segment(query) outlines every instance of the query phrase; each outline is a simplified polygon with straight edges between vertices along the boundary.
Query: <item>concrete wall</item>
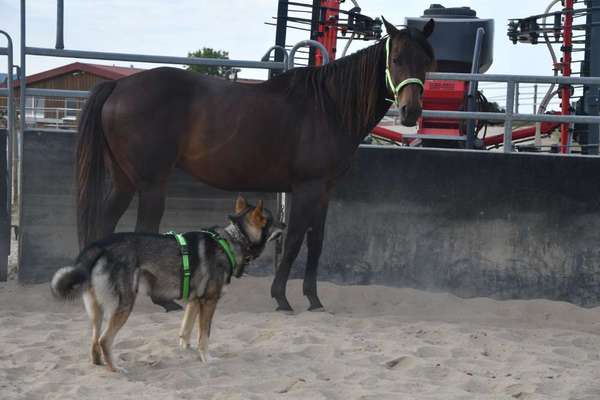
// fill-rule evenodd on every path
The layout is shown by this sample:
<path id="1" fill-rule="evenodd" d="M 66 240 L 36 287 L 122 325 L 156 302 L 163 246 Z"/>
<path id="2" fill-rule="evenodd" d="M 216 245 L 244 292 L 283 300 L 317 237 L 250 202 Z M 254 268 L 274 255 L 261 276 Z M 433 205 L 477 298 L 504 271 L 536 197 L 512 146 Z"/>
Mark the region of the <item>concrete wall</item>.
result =
<path id="1" fill-rule="evenodd" d="M 342 283 L 368 284 L 373 283 L 452 292 L 461 296 L 489 296 L 497 298 L 526 298 L 541 297 L 568 301 L 587 306 L 600 304 L 600 235 L 596 227 L 600 221 L 599 159 L 590 157 L 568 157 L 557 155 L 513 154 L 426 149 L 365 147 L 360 149 L 352 170 L 340 182 L 331 203 L 319 278 Z M 39 282 L 49 279 L 54 270 L 70 261 L 76 250 L 72 188 L 73 138 L 71 133 L 28 133 L 24 139 L 22 259 L 19 277 L 22 282 Z M 190 230 L 223 222 L 233 203 L 234 194 L 218 191 L 193 181 L 187 176 L 176 174 L 170 185 L 170 196 L 162 229 Z M 269 274 L 271 270 L 270 253 L 249 270 L 256 274 Z M 304 260 L 302 252 L 292 275 L 302 276 Z M 119 228 L 130 229 L 134 220 L 131 211 Z M 272 201 L 274 195 L 262 195 Z"/>
<path id="2" fill-rule="evenodd" d="M 44 132 L 28 131 L 25 135 L 24 143 L 23 182 L 22 186 L 23 198 L 22 224 L 20 241 L 21 245 L 21 259 L 18 277 L 22 283 L 33 283 L 49 281 L 53 273 L 60 267 L 71 263 L 77 254 L 76 217 L 74 191 L 74 150 L 75 138 L 72 132 Z M 233 212 L 236 194 L 220 191 L 194 181 L 188 176 L 177 172 L 169 184 L 169 196 L 165 213 L 161 226 L 162 231 L 174 230 L 182 232 L 218 225 L 224 225 L 227 221 L 227 216 Z M 130 208 L 121 221 L 117 229 L 123 231 L 130 231 L 134 229 L 137 205 L 135 199 Z M 275 196 L 271 194 L 258 195 L 249 193 L 244 195 L 252 202 L 260 197 L 267 200 L 266 205 L 273 210 Z M 264 271 L 272 270 L 272 250 L 267 249 L 260 261 Z"/>

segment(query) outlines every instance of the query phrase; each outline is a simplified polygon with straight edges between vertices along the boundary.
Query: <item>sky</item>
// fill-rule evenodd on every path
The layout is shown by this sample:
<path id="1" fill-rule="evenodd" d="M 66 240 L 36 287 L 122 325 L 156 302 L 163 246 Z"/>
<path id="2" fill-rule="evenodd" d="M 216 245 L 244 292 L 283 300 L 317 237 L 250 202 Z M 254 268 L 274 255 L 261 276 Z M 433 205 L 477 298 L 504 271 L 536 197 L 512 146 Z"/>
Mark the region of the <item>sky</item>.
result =
<path id="1" fill-rule="evenodd" d="M 277 0 L 229 0 L 225 1 L 191 0 L 65 0 L 65 49 L 181 56 L 186 56 L 188 52 L 205 46 L 228 51 L 231 59 L 259 60 L 270 46 L 274 44 L 275 27 L 267 25 L 277 13 Z M 495 18 L 494 63 L 488 73 L 502 73 L 544 75 L 552 75 L 552 62 L 544 45 L 512 44 L 505 35 L 508 19 L 543 13 L 548 1 L 532 0 L 438 0 L 421 1 L 375 0 L 357 0 L 364 14 L 373 17 L 382 15 L 394 24 L 403 24 L 405 17 L 420 16 L 432 1 L 447 6 L 468 6 L 476 10 L 480 18 Z M 56 0 L 27 0 L 27 46 L 54 47 L 56 34 Z M 11 35 L 15 44 L 15 63 L 19 64 L 19 0 L 0 0 L 0 30 L 5 30 Z M 70 59 L 27 56 L 27 75 L 76 61 Z M 288 44 L 307 39 L 308 32 L 288 31 Z M 260 70 L 242 70 L 241 77 L 265 79 L 267 73 Z M 349 54 L 373 42 L 354 41 L 350 48 Z M 96 63 L 128 66 L 133 63 L 88 60 Z M 6 71 L 6 57 L 0 57 L 0 71 Z M 134 63 L 134 67 L 149 68 L 157 64 Z M 349 9 L 352 2 L 346 1 L 342 8 Z M 0 36 L 0 46 L 4 46 L 5 40 Z M 344 43 L 338 43 L 338 49 L 343 48 Z"/>

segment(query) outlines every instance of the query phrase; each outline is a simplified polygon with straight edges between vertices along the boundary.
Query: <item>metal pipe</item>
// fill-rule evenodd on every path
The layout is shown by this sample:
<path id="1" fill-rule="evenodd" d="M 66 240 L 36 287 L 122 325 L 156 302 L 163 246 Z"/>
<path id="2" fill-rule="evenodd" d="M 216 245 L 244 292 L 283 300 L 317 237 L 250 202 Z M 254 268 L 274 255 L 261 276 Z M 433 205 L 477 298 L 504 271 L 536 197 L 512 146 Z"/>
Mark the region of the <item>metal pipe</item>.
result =
<path id="1" fill-rule="evenodd" d="M 19 70 L 20 82 L 20 91 L 19 95 L 20 105 L 20 128 L 17 137 L 17 152 L 16 156 L 17 166 L 17 186 L 16 190 L 17 196 L 17 225 L 21 228 L 22 212 L 22 165 L 23 143 L 24 133 L 26 129 L 26 0 L 21 0 L 20 5 L 20 66 Z M 19 230 L 19 246 L 22 237 L 20 228 Z"/>
<path id="2" fill-rule="evenodd" d="M 145 55 L 126 53 L 98 52 L 94 51 L 70 50 L 54 49 L 50 48 L 26 47 L 26 53 L 30 55 L 59 57 L 93 59 L 139 62 L 186 65 L 195 65 L 218 66 L 247 68 L 262 69 L 280 69 L 284 68 L 283 63 L 270 61 L 269 62 L 238 60 L 216 59 L 207 58 Z"/>
<path id="3" fill-rule="evenodd" d="M 509 153 L 512 152 L 512 126 L 514 110 L 515 88 L 515 82 L 508 82 L 507 87 L 507 98 L 505 118 L 504 125 L 504 137 L 503 148 L 505 153 Z"/>
<path id="4" fill-rule="evenodd" d="M 279 222 L 285 223 L 287 208 L 287 196 L 285 192 L 281 192 L 276 194 L 276 200 L 277 206 L 276 217 Z M 283 250 L 283 239 L 279 238 L 275 243 L 274 249 L 273 266 L 273 270 L 276 274 L 279 264 L 280 260 L 280 256 Z"/>
<path id="5" fill-rule="evenodd" d="M 551 83 L 564 84 L 583 84 L 596 85 L 600 84 L 600 77 L 575 77 L 524 75 L 494 74 L 478 74 L 456 73 L 434 72 L 427 74 L 427 79 L 438 80 L 457 80 L 468 81 L 475 80 L 479 82 L 513 82 L 530 83 L 547 84 Z"/>
<path id="6" fill-rule="evenodd" d="M 323 60 L 323 65 L 328 64 L 330 60 L 329 61 L 329 56 L 326 48 L 319 42 L 315 40 L 304 40 L 297 43 L 291 50 L 289 55 L 288 64 L 288 69 L 294 68 L 294 57 L 297 50 L 302 47 L 318 48 L 321 52 Z"/>
<path id="7" fill-rule="evenodd" d="M 25 90 L 27 96 L 55 97 L 81 98 L 85 98 L 88 97 L 90 92 L 86 91 L 71 90 L 53 89 L 46 89 L 30 88 Z"/>
<path id="8" fill-rule="evenodd" d="M 519 105 L 520 87 L 519 82 L 515 82 L 515 90 L 514 107 L 514 111 L 515 113 L 519 113 Z"/>
<path id="9" fill-rule="evenodd" d="M 540 114 L 533 115 L 529 114 L 513 114 L 510 116 L 510 120 L 515 121 L 534 122 L 538 121 L 543 122 L 570 123 L 600 124 L 600 116 L 574 115 L 562 115 Z M 507 109 L 507 114 L 502 113 L 484 112 L 441 111 L 424 110 L 422 115 L 425 117 L 436 118 L 468 120 L 473 119 L 475 120 L 482 119 L 493 121 L 507 121 L 509 118 Z"/>
<path id="10" fill-rule="evenodd" d="M 485 29 L 480 26 L 477 30 L 472 62 L 471 73 L 474 74 L 479 72 L 480 62 L 480 58 L 483 40 L 485 33 Z M 476 101 L 475 97 L 478 89 L 478 82 L 473 80 L 469 82 L 467 105 L 467 111 L 475 111 L 476 105 Z M 469 120 L 467 124 L 466 133 L 467 133 L 466 148 L 471 150 L 474 146 L 476 136 L 475 127 L 475 120 Z"/>
<path id="11" fill-rule="evenodd" d="M 8 33 L 0 29 L 0 34 L 4 35 L 7 41 L 6 54 L 8 59 L 7 82 L 7 112 L 8 116 L 7 121 L 7 129 L 8 133 L 7 142 L 7 155 L 6 159 L 7 165 L 6 190 L 6 201 L 8 224 L 10 228 L 11 223 L 12 207 L 12 196 L 13 164 L 13 156 L 15 148 L 15 121 L 14 98 L 13 71 L 13 44 L 12 39 Z"/>
<path id="12" fill-rule="evenodd" d="M 558 71 L 557 67 L 558 61 L 556 55 L 549 38 L 547 32 L 544 32 L 543 36 L 547 47 L 550 53 L 552 60 L 554 73 L 554 77 L 558 75 Z M 552 94 L 556 85 L 553 83 L 548 89 L 541 103 L 538 112 L 540 114 L 544 114 L 549 103 L 553 96 Z M 546 19 L 549 14 L 550 9 L 556 4 L 562 0 L 553 0 L 547 7 L 545 11 L 545 15 L 543 18 L 543 24 L 546 25 Z"/>
<path id="13" fill-rule="evenodd" d="M 284 46 L 277 45 L 275 45 L 270 47 L 260 60 L 263 62 L 265 62 L 269 61 L 270 56 L 271 52 L 275 50 L 276 52 L 275 57 L 277 62 L 277 59 L 278 55 L 277 50 L 279 50 L 283 56 L 282 58 L 284 67 L 282 69 L 284 72 L 287 71 L 288 61 L 289 56 L 287 51 Z"/>
<path id="14" fill-rule="evenodd" d="M 64 49 L 64 0 L 57 0 L 57 21 L 56 40 L 55 49 Z"/>

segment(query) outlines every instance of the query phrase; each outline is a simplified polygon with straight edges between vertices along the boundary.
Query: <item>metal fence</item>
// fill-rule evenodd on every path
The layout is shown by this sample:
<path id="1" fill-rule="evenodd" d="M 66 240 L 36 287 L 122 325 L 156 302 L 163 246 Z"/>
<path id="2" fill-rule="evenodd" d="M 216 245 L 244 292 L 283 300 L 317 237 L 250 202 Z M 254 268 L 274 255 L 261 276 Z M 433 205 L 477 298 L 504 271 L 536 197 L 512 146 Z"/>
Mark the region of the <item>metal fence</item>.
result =
<path id="1" fill-rule="evenodd" d="M 432 73 L 428 75 L 428 79 L 445 80 L 455 80 L 477 82 L 501 82 L 506 83 L 506 113 L 476 112 L 450 111 L 433 111 L 425 110 L 422 116 L 436 118 L 450 118 L 464 120 L 479 120 L 504 121 L 504 152 L 512 152 L 512 127 L 514 121 L 571 123 L 592 124 L 600 124 L 600 116 L 566 115 L 526 114 L 515 113 L 515 88 L 520 83 L 528 83 L 547 84 L 554 83 L 560 85 L 600 85 L 600 78 L 594 77 L 562 77 L 525 75 L 475 74 L 453 73 Z"/>

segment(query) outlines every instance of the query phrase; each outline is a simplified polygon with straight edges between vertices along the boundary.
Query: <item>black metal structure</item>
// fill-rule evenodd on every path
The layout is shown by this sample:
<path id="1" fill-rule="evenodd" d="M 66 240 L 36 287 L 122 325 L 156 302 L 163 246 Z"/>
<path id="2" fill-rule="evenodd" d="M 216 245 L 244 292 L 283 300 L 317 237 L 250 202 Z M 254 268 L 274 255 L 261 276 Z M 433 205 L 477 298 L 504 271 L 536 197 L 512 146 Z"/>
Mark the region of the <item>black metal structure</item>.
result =
<path id="1" fill-rule="evenodd" d="M 8 172 L 7 156 L 8 140 L 8 134 L 7 130 L 0 130 L 0 176 L 3 182 L 0 186 L 0 281 L 6 281 L 8 272 L 8 256 L 10 252 L 10 239 L 11 217 L 11 208 L 8 188 L 11 183 L 11 178 Z"/>
<path id="2" fill-rule="evenodd" d="M 586 0 L 585 3 L 589 11 L 586 16 L 586 24 L 588 27 L 586 31 L 585 44 L 585 55 L 581 70 L 582 76 L 600 76 L 600 48 L 593 45 L 595 38 L 596 42 L 600 41 L 600 1 L 596 0 Z M 581 126 L 576 126 L 576 131 L 579 135 L 579 142 L 583 145 L 581 153 L 597 155 L 599 153 L 600 127 L 597 125 L 583 125 Z M 591 85 L 584 87 L 582 98 L 578 102 L 576 112 L 582 115 L 600 115 L 600 87 Z"/>
<path id="3" fill-rule="evenodd" d="M 326 23 L 325 13 L 329 8 L 323 5 L 321 0 L 300 0 L 296 1 L 278 0 L 278 10 L 275 24 L 271 23 L 267 24 L 276 26 L 276 37 L 275 44 L 289 48 L 292 47 L 285 42 L 287 29 L 294 29 L 308 32 L 309 39 L 318 41 L 322 34 L 318 28 Z M 339 10 L 340 16 L 333 25 L 339 34 L 338 39 L 366 40 L 375 40 L 380 38 L 382 34 L 382 21 L 378 18 L 372 18 L 361 13 L 361 7 L 354 7 L 349 10 Z M 306 54 L 305 60 L 306 65 L 315 65 L 315 48 L 311 47 Z M 277 57 L 275 61 L 281 61 Z"/>

